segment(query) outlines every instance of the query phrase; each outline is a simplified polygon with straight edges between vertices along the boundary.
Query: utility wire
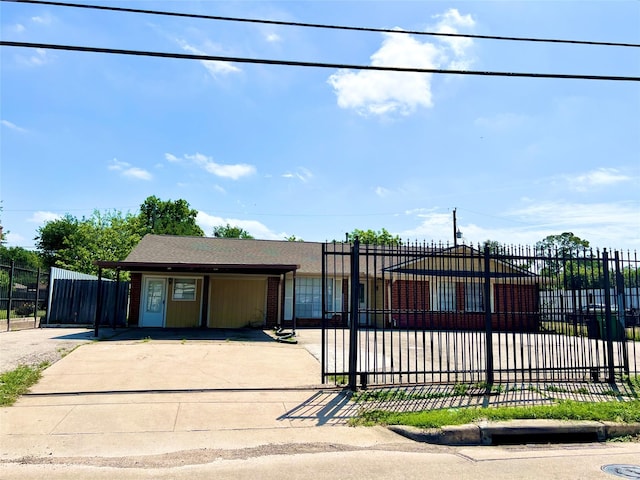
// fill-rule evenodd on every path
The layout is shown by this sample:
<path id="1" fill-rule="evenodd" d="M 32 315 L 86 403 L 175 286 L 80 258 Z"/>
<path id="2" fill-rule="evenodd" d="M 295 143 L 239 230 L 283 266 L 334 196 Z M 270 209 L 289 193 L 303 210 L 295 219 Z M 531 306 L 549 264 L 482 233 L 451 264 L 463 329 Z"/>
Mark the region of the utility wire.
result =
<path id="1" fill-rule="evenodd" d="M 440 69 L 429 69 L 410 67 L 402 67 L 329 63 L 252 58 L 161 52 L 106 48 L 66 45 L 24 42 L 8 41 L 1 40 L 0 46 L 6 46 L 99 53 L 139 56 L 222 62 L 305 67 L 381 71 L 411 73 L 426 73 L 480 76 L 515 77 L 565 79 L 620 81 L 640 81 L 640 77 L 601 75 L 569 74 L 535 73 L 488 71 L 454 70 Z"/>
<path id="2" fill-rule="evenodd" d="M 109 11 L 178 17 L 249 23 L 327 29 L 367 32 L 411 34 L 416 35 L 484 39 L 508 41 L 537 42 L 567 44 L 593 45 L 602 46 L 631 47 L 639 48 L 640 44 L 631 43 L 591 41 L 524 37 L 500 36 L 421 31 L 363 27 L 283 21 L 220 16 L 174 12 L 107 6 L 82 4 L 44 0 L 0 0 L 6 2 L 33 4 L 68 7 Z"/>

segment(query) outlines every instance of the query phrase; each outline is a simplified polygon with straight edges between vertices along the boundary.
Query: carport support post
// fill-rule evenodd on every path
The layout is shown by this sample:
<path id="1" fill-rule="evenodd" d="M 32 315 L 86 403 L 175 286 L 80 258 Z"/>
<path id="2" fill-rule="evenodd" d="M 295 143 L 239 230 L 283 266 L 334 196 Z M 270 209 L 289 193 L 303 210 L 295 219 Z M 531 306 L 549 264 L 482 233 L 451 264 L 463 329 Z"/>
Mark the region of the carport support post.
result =
<path id="1" fill-rule="evenodd" d="M 350 301 L 350 327 L 349 350 L 349 370 L 348 374 L 349 378 L 348 386 L 351 391 L 355 391 L 357 386 L 357 368 L 358 338 L 359 289 L 359 239 L 356 237 L 351 250 L 351 278 Z"/>
<path id="2" fill-rule="evenodd" d="M 98 267 L 98 282 L 97 289 L 96 310 L 94 322 L 94 337 L 98 338 L 99 334 L 99 326 L 102 308 L 102 267 Z"/>
<path id="3" fill-rule="evenodd" d="M 113 313 L 113 319 L 112 328 L 115 330 L 117 326 L 118 317 L 119 313 L 119 304 L 120 280 L 120 268 L 116 268 L 116 276 L 115 295 Z"/>
<path id="4" fill-rule="evenodd" d="M 296 328 L 296 270 L 294 270 L 293 273 L 293 277 L 292 281 L 293 285 L 292 296 L 292 330 L 293 336 L 295 336 Z"/>
<path id="5" fill-rule="evenodd" d="M 493 357 L 492 321 L 491 302 L 491 287 L 490 250 L 487 244 L 484 249 L 484 293 L 485 315 L 485 371 L 486 377 L 485 381 L 488 389 L 494 382 Z"/>

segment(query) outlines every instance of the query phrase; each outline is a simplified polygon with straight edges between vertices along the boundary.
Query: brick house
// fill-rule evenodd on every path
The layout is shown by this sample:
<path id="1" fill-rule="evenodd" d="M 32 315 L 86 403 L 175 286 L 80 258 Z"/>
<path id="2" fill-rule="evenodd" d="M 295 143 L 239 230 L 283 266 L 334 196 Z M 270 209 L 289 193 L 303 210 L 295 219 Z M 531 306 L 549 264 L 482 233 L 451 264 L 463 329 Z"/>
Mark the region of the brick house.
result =
<path id="1" fill-rule="evenodd" d="M 97 262 L 102 268 L 117 268 L 131 272 L 131 285 L 128 322 L 129 326 L 187 328 L 202 327 L 215 328 L 270 327 L 290 324 L 295 317 L 297 326 L 320 326 L 323 314 L 322 301 L 323 243 L 158 235 L 146 235 L 123 262 Z M 477 252 L 469 247 L 459 247 L 454 251 L 450 249 L 435 251 L 416 260 L 377 267 L 371 258 L 362 257 L 358 286 L 360 307 L 359 324 L 367 326 L 435 329 L 440 328 L 466 329 L 484 328 L 484 293 L 481 282 L 484 274 Z M 509 323 L 536 320 L 539 306 L 536 276 L 516 267 L 493 260 L 490 267 L 491 283 L 490 305 L 498 328 L 503 320 L 500 314 L 510 312 Z M 349 295 L 352 282 L 348 262 L 326 272 L 325 311 L 331 326 L 348 326 Z M 517 318 L 510 314 L 518 312 Z"/>

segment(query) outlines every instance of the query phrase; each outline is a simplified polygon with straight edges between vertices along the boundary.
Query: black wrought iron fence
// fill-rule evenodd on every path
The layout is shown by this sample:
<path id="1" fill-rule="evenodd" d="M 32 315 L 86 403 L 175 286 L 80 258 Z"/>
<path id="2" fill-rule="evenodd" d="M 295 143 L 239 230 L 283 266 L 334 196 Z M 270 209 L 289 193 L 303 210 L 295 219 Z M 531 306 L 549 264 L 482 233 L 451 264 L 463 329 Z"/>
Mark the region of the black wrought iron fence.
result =
<path id="1" fill-rule="evenodd" d="M 6 321 L 6 329 L 11 330 L 11 320 L 24 319 L 33 320 L 36 326 L 40 318 L 46 315 L 47 296 L 49 280 L 49 273 L 42 270 L 20 265 L 14 261 L 0 259 L 0 320 Z"/>
<path id="2" fill-rule="evenodd" d="M 525 247 L 499 248 L 416 244 L 390 246 L 330 243 L 323 246 L 323 303 L 322 358 L 323 380 L 348 383 L 353 389 L 359 384 L 395 384 L 527 382 L 611 382 L 624 376 L 640 374 L 640 274 L 637 254 L 591 250 L 561 250 L 544 252 Z"/>

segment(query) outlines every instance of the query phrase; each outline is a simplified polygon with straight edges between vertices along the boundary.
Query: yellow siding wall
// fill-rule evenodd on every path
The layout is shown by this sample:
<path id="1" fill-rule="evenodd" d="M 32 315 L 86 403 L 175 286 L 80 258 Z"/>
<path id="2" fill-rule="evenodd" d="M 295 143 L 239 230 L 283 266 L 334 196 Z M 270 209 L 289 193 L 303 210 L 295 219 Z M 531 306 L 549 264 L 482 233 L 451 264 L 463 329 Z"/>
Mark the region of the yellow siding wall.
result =
<path id="1" fill-rule="evenodd" d="M 240 328 L 250 326 L 263 326 L 265 319 L 267 278 L 218 278 L 212 277 L 210 285 L 210 308 L 209 327 L 218 328 Z"/>
<path id="2" fill-rule="evenodd" d="M 173 289 L 174 281 L 172 281 L 168 289 L 166 315 L 166 327 L 181 328 L 191 328 L 200 326 L 200 319 L 202 291 L 202 279 L 196 279 L 196 297 L 195 301 L 179 300 L 173 300 Z"/>

